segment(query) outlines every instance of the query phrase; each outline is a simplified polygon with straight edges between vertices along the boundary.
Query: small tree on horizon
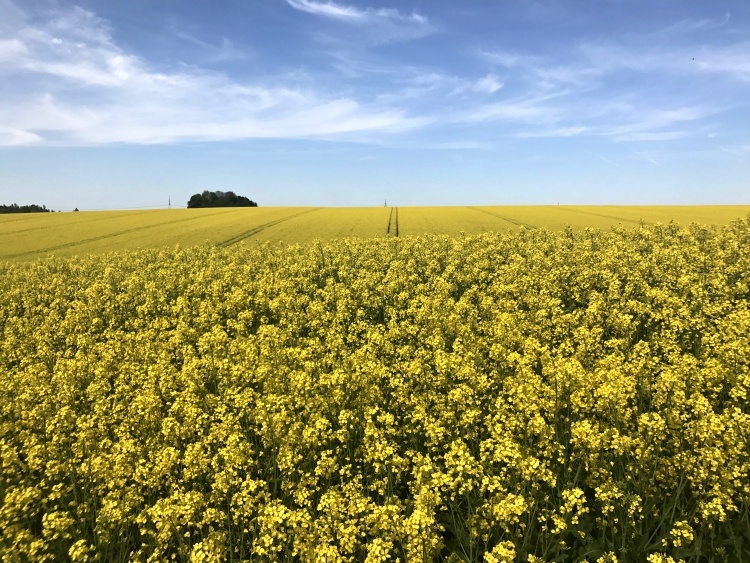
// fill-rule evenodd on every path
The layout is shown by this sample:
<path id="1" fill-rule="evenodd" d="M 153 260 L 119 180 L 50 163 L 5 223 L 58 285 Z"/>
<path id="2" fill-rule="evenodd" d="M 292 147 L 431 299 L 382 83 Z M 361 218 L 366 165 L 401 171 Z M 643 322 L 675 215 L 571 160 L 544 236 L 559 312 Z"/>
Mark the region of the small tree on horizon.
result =
<path id="1" fill-rule="evenodd" d="M 257 203 L 244 196 L 240 196 L 231 191 L 226 192 L 220 191 L 213 192 L 206 190 L 199 194 L 194 194 L 187 203 L 188 208 L 232 207 L 258 207 Z"/>

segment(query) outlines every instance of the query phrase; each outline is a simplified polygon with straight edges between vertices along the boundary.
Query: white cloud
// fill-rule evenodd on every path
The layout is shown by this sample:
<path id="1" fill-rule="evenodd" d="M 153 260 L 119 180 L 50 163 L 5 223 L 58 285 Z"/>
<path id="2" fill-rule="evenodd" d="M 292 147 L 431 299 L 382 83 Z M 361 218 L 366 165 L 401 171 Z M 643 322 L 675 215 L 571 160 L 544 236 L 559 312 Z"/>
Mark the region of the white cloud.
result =
<path id="1" fill-rule="evenodd" d="M 420 38 L 433 33 L 435 29 L 426 17 L 415 12 L 404 15 L 395 9 L 387 8 L 375 8 L 369 7 L 364 9 L 332 2 L 318 2 L 311 0 L 287 0 L 288 4 L 298 10 L 318 16 L 359 25 L 362 30 L 373 40 L 377 42 L 385 42 Z"/>
<path id="2" fill-rule="evenodd" d="M 420 126 L 425 120 L 411 117 L 402 109 L 379 105 L 365 105 L 347 96 L 300 84 L 293 76 L 278 76 L 254 83 L 241 83 L 222 74 L 185 66 L 178 71 L 158 72 L 145 60 L 125 50 L 115 43 L 107 23 L 81 8 L 54 14 L 41 23 L 22 22 L 15 31 L 0 29 L 0 79 L 13 84 L 23 95 L 0 94 L 0 145 L 55 143 L 73 144 L 128 143 L 161 143 L 185 141 L 260 138 L 328 138 L 376 132 L 396 132 Z"/>
<path id="3" fill-rule="evenodd" d="M 348 60 L 345 66 L 337 63 L 336 68 L 349 78 L 357 78 L 366 73 L 378 75 L 380 82 L 390 81 L 390 85 L 385 88 L 383 92 L 376 95 L 377 101 L 395 104 L 411 103 L 415 105 L 420 104 L 419 99 L 424 104 L 437 103 L 446 108 L 463 104 L 471 104 L 478 99 L 486 101 L 488 96 L 501 90 L 505 84 L 495 75 L 490 73 L 480 78 L 472 77 L 461 77 L 428 69 L 416 68 L 408 66 L 374 67 L 366 63 Z M 448 112 L 443 112 L 443 118 Z M 352 70 L 357 69 L 359 74 Z"/>
<path id="4" fill-rule="evenodd" d="M 566 85 L 582 87 L 591 84 L 592 79 L 596 78 L 601 72 L 587 64 L 582 64 L 578 61 L 561 64 L 547 57 L 514 53 L 503 51 L 481 51 L 479 56 L 493 66 L 516 71 L 525 82 L 539 89 L 553 89 Z"/>
<path id="5" fill-rule="evenodd" d="M 618 135 L 613 138 L 615 141 L 638 142 L 644 142 L 667 141 L 681 139 L 687 137 L 689 133 L 682 131 L 665 131 L 663 132 L 655 131 L 649 132 L 630 133 L 622 135 Z"/>
<path id="6" fill-rule="evenodd" d="M 635 157 L 649 162 L 654 165 L 659 165 L 661 164 L 657 157 L 651 153 L 647 152 L 641 152 L 634 152 L 633 155 Z"/>
<path id="7" fill-rule="evenodd" d="M 498 79 L 498 77 L 493 74 L 489 74 L 477 81 L 476 81 L 472 87 L 473 91 L 482 93 L 493 94 L 503 88 L 503 82 Z"/>
<path id="8" fill-rule="evenodd" d="M 398 104 L 411 100 L 427 97 L 432 94 L 436 94 L 443 91 L 446 86 L 455 82 L 454 78 L 444 76 L 434 72 L 425 72 L 409 76 L 398 81 L 400 85 L 403 84 L 401 88 L 391 88 L 385 93 L 378 94 L 376 99 L 380 102 Z"/>
<path id="9" fill-rule="evenodd" d="M 684 107 L 675 109 L 638 111 L 634 108 L 622 114 L 622 118 L 628 121 L 623 124 L 610 127 L 601 134 L 612 136 L 615 140 L 642 141 L 649 141 L 672 140 L 686 136 L 686 131 L 664 131 L 663 129 L 688 122 L 695 121 L 708 117 L 716 113 L 716 110 L 706 107 Z"/>
<path id="10" fill-rule="evenodd" d="M 110 143 L 163 143 L 197 140 L 264 138 L 334 138 L 382 143 L 383 134 L 430 126 L 492 127 L 492 135 L 513 138 L 585 136 L 613 142 L 668 142 L 688 136 L 701 136 L 717 128 L 705 120 L 727 110 L 750 81 L 750 42 L 688 47 L 661 43 L 647 47 L 630 37 L 571 46 L 567 52 L 521 53 L 499 49 L 478 52 L 485 69 L 477 74 L 460 76 L 439 62 L 427 67 L 411 66 L 407 61 L 384 58 L 383 49 L 367 50 L 336 40 L 336 50 L 325 51 L 333 63 L 323 70 L 306 67 L 244 81 L 196 66 L 183 65 L 170 69 L 160 68 L 116 42 L 109 23 L 84 9 L 59 10 L 27 18 L 8 0 L 0 0 L 0 129 L 0 145 L 54 143 L 85 144 Z M 384 9 L 310 0 L 286 0 L 290 6 L 313 16 L 345 23 L 345 30 L 378 41 L 415 37 L 434 30 L 425 16 Z M 231 41 L 173 30 L 172 36 L 201 48 L 203 64 L 245 56 Z M 715 88 L 704 79 L 709 75 L 726 78 Z M 728 84 L 736 90 L 722 99 L 720 88 Z M 430 141 L 452 147 L 450 137 Z M 705 105 L 707 90 L 720 94 Z M 694 22 L 681 27 L 708 27 L 708 23 Z M 695 80 L 695 93 L 684 86 Z M 12 28 L 2 17 L 14 18 Z M 632 79 L 642 73 L 644 81 Z"/>
<path id="11" fill-rule="evenodd" d="M 496 51 L 480 51 L 480 56 L 490 62 L 496 65 L 508 68 L 517 68 L 519 67 L 532 68 L 537 66 L 544 62 L 544 58 L 536 56 L 509 52 L 498 50 Z"/>
<path id="12" fill-rule="evenodd" d="M 728 46 L 717 48 L 705 48 L 698 51 L 695 57 L 695 65 L 699 71 L 710 73 L 719 73 L 728 75 L 742 81 L 750 82 L 750 42 L 744 42 Z"/>
<path id="13" fill-rule="evenodd" d="M 683 19 L 663 29 L 659 30 L 652 35 L 657 38 L 667 38 L 683 36 L 700 30 L 713 29 L 719 28 L 724 26 L 731 20 L 731 13 L 726 12 L 720 20 L 714 20 L 705 18 L 701 19 L 689 18 Z"/>
<path id="14" fill-rule="evenodd" d="M 559 108 L 554 104 L 548 103 L 553 99 L 568 95 L 569 91 L 562 90 L 554 93 L 541 95 L 511 98 L 496 102 L 482 105 L 468 114 L 468 121 L 478 122 L 503 120 L 534 124 L 545 124 L 556 123 L 561 117 Z"/>
<path id="15" fill-rule="evenodd" d="M 531 103 L 523 102 L 500 102 L 483 106 L 468 115 L 470 121 L 487 121 L 506 120 L 524 122 L 539 122 L 548 121 L 555 110 Z"/>
<path id="16" fill-rule="evenodd" d="M 12 63 L 20 58 L 28 56 L 28 50 L 25 44 L 21 41 L 17 39 L 0 39 L 0 64 L 5 63 Z"/>
<path id="17" fill-rule="evenodd" d="M 598 75 L 602 75 L 624 69 L 645 73 L 650 72 L 660 72 L 673 75 L 722 74 L 731 79 L 745 82 L 750 81 L 750 42 L 742 42 L 725 45 L 710 45 L 655 47 L 644 48 L 614 44 L 606 43 L 588 43 L 581 45 L 580 51 Z"/>
<path id="18" fill-rule="evenodd" d="M 516 134 L 516 137 L 521 138 L 555 137 L 571 137 L 580 135 L 589 131 L 589 128 L 584 126 L 570 126 L 568 127 L 562 127 L 546 129 L 542 129 L 534 131 L 526 131 Z"/>
<path id="19" fill-rule="evenodd" d="M 231 61 L 243 60 L 248 58 L 249 54 L 247 50 L 238 48 L 232 41 L 222 36 L 220 43 L 216 44 L 201 39 L 193 35 L 182 30 L 175 30 L 175 36 L 182 40 L 199 48 L 201 52 L 200 60 L 205 63 L 219 63 Z"/>
<path id="20" fill-rule="evenodd" d="M 750 144 L 746 145 L 726 146 L 720 149 L 721 152 L 727 154 L 734 156 L 740 156 L 738 157 L 746 158 L 749 153 L 750 155 Z"/>
<path id="21" fill-rule="evenodd" d="M 18 146 L 35 144 L 39 143 L 43 140 L 40 136 L 28 131 L 13 129 L 0 128 L 0 146 Z"/>
<path id="22" fill-rule="evenodd" d="M 290 5 L 299 10 L 316 15 L 337 19 L 359 21 L 366 20 L 368 16 L 368 12 L 350 6 L 346 6 L 330 2 L 316 2 L 308 0 L 287 0 Z"/>
<path id="23" fill-rule="evenodd" d="M 520 129 L 510 132 L 517 138 L 567 137 L 579 136 L 606 137 L 616 142 L 646 142 L 671 141 L 689 136 L 690 132 L 684 129 L 686 124 L 706 119 L 722 111 L 721 106 L 702 106 L 692 105 L 669 107 L 669 101 L 659 103 L 664 107 L 655 107 L 659 102 L 651 100 L 646 104 L 631 92 L 625 94 L 581 85 L 566 83 L 557 84 L 554 90 L 548 85 L 529 86 L 526 94 L 480 105 L 467 114 L 464 119 L 469 122 L 486 122 L 503 121 Z"/>
<path id="24" fill-rule="evenodd" d="M 487 144 L 481 142 L 469 140 L 460 140 L 458 141 L 452 141 L 437 143 L 426 144 L 421 147 L 422 148 L 433 150 L 471 150 L 484 149 L 489 148 Z"/>
<path id="25" fill-rule="evenodd" d="M 610 77 L 624 71 L 643 73 L 661 73 L 673 76 L 698 76 L 708 74 L 720 74 L 732 80 L 750 83 L 750 41 L 726 42 L 692 42 L 688 45 L 678 37 L 696 30 L 715 29 L 726 24 L 730 17 L 727 13 L 722 20 L 683 20 L 671 26 L 643 36 L 632 36 L 618 40 L 587 41 L 568 51 L 554 56 L 512 52 L 503 49 L 479 51 L 479 57 L 494 66 L 514 71 L 528 83 L 533 83 L 538 87 L 553 88 L 563 84 L 584 87 L 598 87 Z"/>
<path id="26" fill-rule="evenodd" d="M 610 165 L 618 168 L 622 168 L 624 166 L 623 165 L 613 160 L 600 155 L 593 155 L 595 156 L 602 161 Z"/>
<path id="27" fill-rule="evenodd" d="M 750 80 L 750 42 L 742 40 L 733 42 L 729 35 L 708 35 L 703 43 L 688 45 L 680 38 L 685 34 L 722 27 L 730 20 L 728 14 L 721 21 L 703 20 L 684 20 L 658 33 L 585 43 L 558 52 L 528 53 L 487 49 L 478 52 L 478 58 L 503 75 L 504 91 L 521 94 L 508 100 L 478 107 L 469 114 L 468 120 L 484 121 L 503 120 L 527 127 L 511 133 L 517 137 L 554 137 L 572 133 L 576 135 L 603 136 L 617 142 L 667 142 L 702 133 L 705 129 L 690 128 L 689 124 L 705 120 L 735 107 Z"/>

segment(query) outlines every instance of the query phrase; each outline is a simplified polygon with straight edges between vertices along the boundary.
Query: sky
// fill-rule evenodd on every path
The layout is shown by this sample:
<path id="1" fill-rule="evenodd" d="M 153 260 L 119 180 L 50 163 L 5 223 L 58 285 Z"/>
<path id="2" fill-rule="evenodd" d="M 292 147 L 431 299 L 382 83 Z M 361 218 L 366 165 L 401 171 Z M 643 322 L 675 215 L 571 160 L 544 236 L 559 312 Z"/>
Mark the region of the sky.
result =
<path id="1" fill-rule="evenodd" d="M 39 204 L 55 210 L 185 207 L 190 195 L 206 190 L 234 191 L 264 205 L 366 206 L 397 205 L 639 204 L 750 204 L 750 2 L 746 0 L 338 0 L 127 0 L 0 0 L 0 203 Z"/>

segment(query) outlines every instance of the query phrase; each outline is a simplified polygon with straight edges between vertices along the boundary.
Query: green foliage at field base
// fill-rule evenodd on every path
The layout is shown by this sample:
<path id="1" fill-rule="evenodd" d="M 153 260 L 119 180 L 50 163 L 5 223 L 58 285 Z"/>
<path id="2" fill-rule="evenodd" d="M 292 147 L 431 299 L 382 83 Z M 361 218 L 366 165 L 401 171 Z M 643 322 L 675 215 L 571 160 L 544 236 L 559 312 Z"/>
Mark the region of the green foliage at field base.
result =
<path id="1" fill-rule="evenodd" d="M 651 561 L 744 561 L 750 557 L 750 222 L 738 220 L 725 228 L 666 225 L 628 229 L 549 232 L 542 229 L 451 238 L 438 236 L 346 240 L 289 247 L 274 246 L 153 250 L 0 266 L 0 554 L 4 560 L 145 561 Z"/>

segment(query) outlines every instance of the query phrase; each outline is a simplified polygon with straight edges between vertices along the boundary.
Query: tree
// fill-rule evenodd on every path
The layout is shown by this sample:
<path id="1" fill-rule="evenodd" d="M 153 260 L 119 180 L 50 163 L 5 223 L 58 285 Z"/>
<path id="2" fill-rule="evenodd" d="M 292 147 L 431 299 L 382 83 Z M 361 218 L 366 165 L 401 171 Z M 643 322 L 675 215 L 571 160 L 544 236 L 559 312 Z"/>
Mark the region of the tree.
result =
<path id="1" fill-rule="evenodd" d="M 35 204 L 25 205 L 20 206 L 15 203 L 9 205 L 0 205 L 0 214 L 17 213 L 29 213 L 46 212 L 50 212 L 45 205 L 40 206 Z"/>
<path id="2" fill-rule="evenodd" d="M 220 191 L 213 192 L 206 190 L 199 194 L 193 194 L 187 204 L 187 208 L 235 207 L 258 207 L 257 203 L 243 196 L 240 196 L 231 191 L 226 192 Z"/>

